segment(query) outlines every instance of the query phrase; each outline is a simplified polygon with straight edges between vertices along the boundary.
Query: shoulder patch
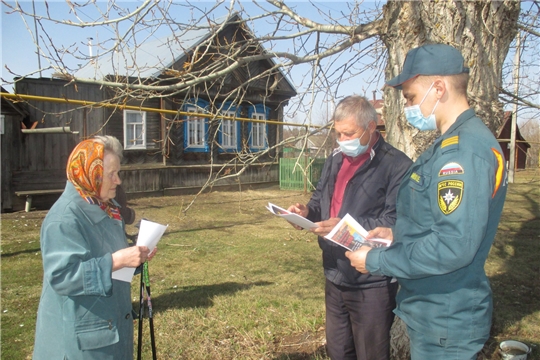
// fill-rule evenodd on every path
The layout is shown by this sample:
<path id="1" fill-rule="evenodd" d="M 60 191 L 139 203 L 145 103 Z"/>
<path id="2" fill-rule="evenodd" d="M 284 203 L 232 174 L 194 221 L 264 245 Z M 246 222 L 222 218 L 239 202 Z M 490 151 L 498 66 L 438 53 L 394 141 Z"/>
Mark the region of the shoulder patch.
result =
<path id="1" fill-rule="evenodd" d="M 459 164 L 455 162 L 451 162 L 443 166 L 439 172 L 438 176 L 440 177 L 444 176 L 453 175 L 460 175 L 464 173 L 463 167 Z"/>
<path id="2" fill-rule="evenodd" d="M 459 180 L 445 180 L 439 182 L 437 187 L 438 191 L 438 204 L 440 209 L 444 215 L 449 215 L 458 208 L 461 202 L 463 196 L 464 188 L 464 182 Z"/>
<path id="3" fill-rule="evenodd" d="M 414 182 L 415 180 L 415 182 L 420 184 L 421 182 L 421 176 L 415 172 L 413 172 L 410 177 Z"/>
<path id="4" fill-rule="evenodd" d="M 457 135 L 450 137 L 442 141 L 441 146 L 442 149 L 451 145 L 457 145 L 459 142 L 459 136 Z"/>

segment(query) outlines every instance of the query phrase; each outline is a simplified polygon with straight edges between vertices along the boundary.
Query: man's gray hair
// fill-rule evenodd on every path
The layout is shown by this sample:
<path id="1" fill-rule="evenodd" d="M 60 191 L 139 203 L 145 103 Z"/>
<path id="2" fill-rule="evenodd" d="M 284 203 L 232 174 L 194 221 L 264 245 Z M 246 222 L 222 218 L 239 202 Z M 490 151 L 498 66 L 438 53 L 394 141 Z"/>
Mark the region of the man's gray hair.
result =
<path id="1" fill-rule="evenodd" d="M 104 152 L 110 152 L 118 156 L 121 161 L 123 157 L 123 148 L 119 140 L 116 138 L 112 136 L 108 135 L 102 135 L 100 136 L 95 136 L 94 139 L 95 141 L 104 145 Z"/>
<path id="2" fill-rule="evenodd" d="M 352 95 L 345 98 L 339 102 L 334 112 L 332 119 L 335 123 L 345 119 L 352 117 L 355 119 L 357 125 L 362 128 L 366 129 L 371 121 L 377 123 L 378 117 L 375 109 L 371 103 L 365 97 L 357 95 Z"/>

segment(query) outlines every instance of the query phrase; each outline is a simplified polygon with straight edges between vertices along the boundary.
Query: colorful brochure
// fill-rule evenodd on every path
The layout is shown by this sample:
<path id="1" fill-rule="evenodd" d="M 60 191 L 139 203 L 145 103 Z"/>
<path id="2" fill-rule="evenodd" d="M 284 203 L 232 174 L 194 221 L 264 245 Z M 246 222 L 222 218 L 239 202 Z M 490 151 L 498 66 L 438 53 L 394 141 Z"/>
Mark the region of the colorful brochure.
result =
<path id="1" fill-rule="evenodd" d="M 382 247 L 386 247 L 390 246 L 391 242 L 390 240 L 374 238 L 367 240 L 366 237 L 368 233 L 350 214 L 346 214 L 336 226 L 325 238 L 351 251 L 355 251 L 363 245 L 375 248 Z"/>

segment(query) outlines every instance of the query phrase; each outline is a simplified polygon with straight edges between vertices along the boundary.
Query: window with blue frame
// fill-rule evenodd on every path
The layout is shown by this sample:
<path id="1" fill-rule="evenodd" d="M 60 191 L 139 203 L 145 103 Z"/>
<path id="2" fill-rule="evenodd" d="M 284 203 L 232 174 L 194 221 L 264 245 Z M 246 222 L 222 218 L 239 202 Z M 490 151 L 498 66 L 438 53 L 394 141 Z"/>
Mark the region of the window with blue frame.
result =
<path id="1" fill-rule="evenodd" d="M 239 146 L 240 144 L 240 123 L 237 121 L 229 119 L 222 119 L 220 125 L 219 133 L 218 134 L 220 146 L 219 152 L 235 152 L 240 150 Z M 240 109 L 231 103 L 224 103 L 221 107 L 220 113 L 225 116 L 230 117 L 238 117 Z"/>
<path id="2" fill-rule="evenodd" d="M 146 112 L 129 110 L 124 110 L 123 114 L 124 124 L 124 149 L 128 150 L 133 149 L 146 149 Z"/>
<path id="3" fill-rule="evenodd" d="M 250 151 L 259 151 L 268 147 L 268 140 L 267 135 L 268 131 L 268 127 L 267 123 L 253 122 L 248 123 L 249 141 Z M 269 116 L 270 109 L 261 104 L 257 104 L 249 107 L 248 112 L 248 116 L 250 119 L 261 120 L 267 120 Z"/>
<path id="4" fill-rule="evenodd" d="M 186 102 L 183 107 L 183 111 L 189 113 L 193 113 L 193 115 L 184 116 L 185 123 L 184 130 L 184 152 L 209 152 L 208 137 L 208 118 L 200 116 L 200 114 L 205 113 L 208 107 L 208 102 L 201 99 L 193 99 L 193 100 Z"/>

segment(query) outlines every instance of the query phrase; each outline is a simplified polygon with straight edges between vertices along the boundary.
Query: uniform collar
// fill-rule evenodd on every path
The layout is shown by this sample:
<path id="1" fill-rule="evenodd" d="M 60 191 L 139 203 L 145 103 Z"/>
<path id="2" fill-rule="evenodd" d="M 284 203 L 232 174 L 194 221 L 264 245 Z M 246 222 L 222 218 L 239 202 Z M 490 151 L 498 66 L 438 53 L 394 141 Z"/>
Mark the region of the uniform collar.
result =
<path id="1" fill-rule="evenodd" d="M 473 108 L 469 108 L 469 109 L 460 114 L 456 120 L 449 128 L 441 138 L 443 139 L 447 137 L 454 132 L 468 120 L 473 117 L 476 116 L 475 112 Z"/>
<path id="2" fill-rule="evenodd" d="M 449 128 L 446 132 L 435 140 L 432 145 L 427 148 L 419 157 L 417 160 L 417 163 L 422 163 L 433 156 L 433 155 L 440 146 L 441 143 L 446 139 L 450 137 L 455 136 L 459 129 L 464 123 L 470 119 L 475 116 L 475 112 L 473 108 L 469 108 L 469 109 L 460 114 L 456 120 Z"/>

